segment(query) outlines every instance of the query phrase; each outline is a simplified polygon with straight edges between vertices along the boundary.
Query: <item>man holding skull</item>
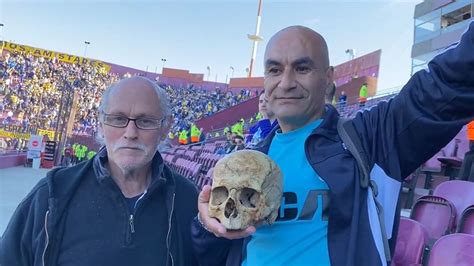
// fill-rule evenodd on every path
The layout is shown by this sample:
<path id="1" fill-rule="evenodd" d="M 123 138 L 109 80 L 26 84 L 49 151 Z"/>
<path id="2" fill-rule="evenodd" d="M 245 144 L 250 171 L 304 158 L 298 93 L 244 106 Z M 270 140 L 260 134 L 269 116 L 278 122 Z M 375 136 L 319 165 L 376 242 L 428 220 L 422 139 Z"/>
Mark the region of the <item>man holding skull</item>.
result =
<path id="1" fill-rule="evenodd" d="M 474 22 L 458 44 L 434 58 L 428 65 L 429 70 L 416 73 L 397 96 L 367 111 L 358 113 L 351 123 L 356 131 L 371 168 L 370 177 L 375 185 L 365 188 L 360 187 L 360 173 L 358 164 L 339 136 L 337 126 L 339 115 L 334 107 L 324 104 L 326 91 L 333 82 L 333 70 L 329 64 L 327 45 L 323 37 L 309 28 L 296 26 L 283 29 L 271 38 L 265 51 L 265 93 L 280 125 L 256 148 L 271 157 L 282 169 L 284 180 L 280 212 L 274 225 L 251 226 L 237 230 L 228 230 L 216 219 L 209 216 L 209 197 L 212 192 L 209 186 L 203 188 L 198 202 L 199 213 L 192 225 L 194 246 L 202 265 L 388 265 L 394 246 L 398 229 L 399 211 L 397 203 L 402 180 L 449 142 L 465 124 L 474 118 Z M 382 224 L 379 223 L 374 194 L 384 210 Z M 389 240 L 389 247 L 384 243 L 382 229 Z"/>

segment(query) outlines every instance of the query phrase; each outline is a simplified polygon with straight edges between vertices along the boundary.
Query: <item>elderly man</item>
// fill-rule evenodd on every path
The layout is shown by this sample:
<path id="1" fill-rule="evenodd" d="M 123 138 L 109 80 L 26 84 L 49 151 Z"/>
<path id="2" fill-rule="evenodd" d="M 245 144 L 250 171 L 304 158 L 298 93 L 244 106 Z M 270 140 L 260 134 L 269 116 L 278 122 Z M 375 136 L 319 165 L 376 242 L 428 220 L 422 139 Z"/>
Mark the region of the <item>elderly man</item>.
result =
<path id="1" fill-rule="evenodd" d="M 459 44 L 434 58 L 428 65 L 429 70 L 416 73 L 396 97 L 356 116 L 348 125 L 352 126 L 355 138 L 360 141 L 361 153 L 366 156 L 372 182 L 370 186 L 363 186 L 361 168 L 342 141 L 337 128 L 339 116 L 335 108 L 325 104 L 325 91 L 333 81 L 333 71 L 329 64 L 327 45 L 323 37 L 309 28 L 295 26 L 284 29 L 271 38 L 265 51 L 265 73 L 264 88 L 272 110 L 276 115 L 279 125 L 258 148 L 269 155 L 281 168 L 284 178 L 284 191 L 278 218 L 273 225 L 252 226 L 240 231 L 228 231 L 216 219 L 209 217 L 208 210 L 210 186 L 204 187 L 199 198 L 199 213 L 193 224 L 193 239 L 198 257 L 203 265 L 387 265 L 396 238 L 399 215 L 397 202 L 402 180 L 449 142 L 466 123 L 474 118 L 474 22 L 463 36 Z M 381 205 L 384 210 L 383 219 L 379 219 L 377 210 Z"/>
<path id="2" fill-rule="evenodd" d="M 150 80 L 138 76 L 118 82 L 104 92 L 99 110 L 99 139 L 106 146 L 94 158 L 69 168 L 58 168 L 48 173 L 47 177 L 41 180 L 17 208 L 3 236 L 0 248 L 0 265 L 187 265 L 195 265 L 195 260 L 191 247 L 190 225 L 197 212 L 197 191 L 189 181 L 173 172 L 166 166 L 157 150 L 159 142 L 165 139 L 171 124 L 170 104 L 165 92 Z"/>

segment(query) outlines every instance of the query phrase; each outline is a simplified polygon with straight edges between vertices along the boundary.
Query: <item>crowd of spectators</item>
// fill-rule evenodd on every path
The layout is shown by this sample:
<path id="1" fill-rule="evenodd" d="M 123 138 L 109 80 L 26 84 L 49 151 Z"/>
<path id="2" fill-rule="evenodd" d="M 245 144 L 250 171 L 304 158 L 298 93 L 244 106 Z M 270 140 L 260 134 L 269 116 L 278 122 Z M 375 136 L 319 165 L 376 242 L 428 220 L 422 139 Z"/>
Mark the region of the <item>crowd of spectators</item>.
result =
<path id="1" fill-rule="evenodd" d="M 229 91 L 222 91 L 218 89 L 212 91 L 208 91 L 191 85 L 187 87 L 177 88 L 166 86 L 165 89 L 170 97 L 173 109 L 173 114 L 175 119 L 171 131 L 176 134 L 183 129 L 189 130 L 194 122 L 200 119 L 235 105 L 250 98 L 251 94 L 249 90 L 242 90 L 237 93 Z"/>
<path id="2" fill-rule="evenodd" d="M 86 135 L 94 135 L 97 128 L 97 109 L 99 105 L 102 93 L 108 85 L 120 79 L 118 75 L 109 73 L 90 64 L 71 64 L 41 57 L 36 57 L 30 54 L 4 52 L 0 57 L 0 121 L 4 124 L 13 124 L 27 128 L 36 128 L 50 130 L 55 130 L 58 119 L 58 114 L 63 90 L 72 89 L 78 93 L 74 103 L 77 107 L 73 130 L 73 134 Z M 164 84 L 159 84 L 168 92 L 172 104 L 175 121 L 171 132 L 178 132 L 183 129 L 189 129 L 192 123 L 199 119 L 217 112 L 251 98 L 251 92 L 247 90 L 236 92 L 216 90 L 211 92 L 191 85 L 187 87 L 174 87 Z"/>
<path id="3" fill-rule="evenodd" d="M 93 133 L 96 120 L 96 111 L 102 91 L 111 83 L 118 80 L 118 76 L 104 71 L 89 64 L 72 64 L 61 62 L 55 59 L 48 59 L 41 57 L 36 57 L 30 54 L 10 53 L 4 53 L 0 61 L 0 109 L 4 124 L 14 124 L 24 127 L 30 127 L 51 130 L 55 129 L 63 90 L 74 89 L 77 93 L 78 98 L 76 103 L 78 107 L 76 114 L 74 128 L 75 133 Z"/>

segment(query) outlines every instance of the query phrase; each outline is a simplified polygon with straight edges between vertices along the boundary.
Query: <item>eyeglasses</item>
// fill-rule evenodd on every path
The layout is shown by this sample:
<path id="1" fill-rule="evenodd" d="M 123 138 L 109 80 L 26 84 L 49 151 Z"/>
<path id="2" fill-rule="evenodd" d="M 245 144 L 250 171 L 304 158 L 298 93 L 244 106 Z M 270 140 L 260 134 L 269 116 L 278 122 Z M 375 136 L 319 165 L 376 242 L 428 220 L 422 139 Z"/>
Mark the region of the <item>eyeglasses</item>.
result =
<path id="1" fill-rule="evenodd" d="M 165 120 L 165 118 L 160 119 L 144 118 L 138 118 L 132 119 L 122 115 L 116 115 L 103 113 L 103 123 L 106 125 L 118 128 L 123 128 L 127 127 L 130 121 L 133 121 L 138 129 L 149 130 L 158 129 L 162 127 Z"/>

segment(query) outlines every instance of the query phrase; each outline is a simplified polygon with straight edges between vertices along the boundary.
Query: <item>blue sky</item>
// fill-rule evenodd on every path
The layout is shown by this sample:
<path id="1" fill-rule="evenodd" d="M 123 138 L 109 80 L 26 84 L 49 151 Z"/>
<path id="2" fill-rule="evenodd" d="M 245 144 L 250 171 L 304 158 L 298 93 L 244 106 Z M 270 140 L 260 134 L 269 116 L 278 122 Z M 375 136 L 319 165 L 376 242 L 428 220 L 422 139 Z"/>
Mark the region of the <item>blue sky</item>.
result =
<path id="1" fill-rule="evenodd" d="M 0 23 L 6 25 L 1 29 L 0 36 L 5 40 L 38 47 L 83 56 L 85 48 L 84 41 L 88 40 L 87 57 L 93 58 L 145 70 L 148 66 L 149 71 L 161 71 L 162 63 L 161 58 L 167 58 L 166 67 L 187 69 L 195 73 L 207 73 L 206 67 L 211 66 L 211 80 L 225 81 L 226 75 L 231 76 L 230 65 L 235 68 L 234 77 L 244 76 L 250 60 L 252 44 L 247 38 L 248 33 L 254 34 L 255 28 L 258 0 L 206 0 L 107 1 L 49 1 L 0 0 Z M 344 51 L 349 48 L 355 49 L 359 56 L 382 48 L 379 92 L 404 84 L 409 77 L 411 61 L 410 56 L 413 39 L 413 21 L 414 7 L 420 0 L 406 1 L 372 0 L 359 1 L 325 0 L 308 0 L 280 1 L 264 0 L 261 31 L 264 41 L 259 44 L 256 64 L 254 70 L 255 76 L 261 76 L 264 47 L 268 39 L 278 30 L 291 25 L 305 25 L 321 33 L 328 41 L 331 64 L 336 65 L 349 60 Z"/>

